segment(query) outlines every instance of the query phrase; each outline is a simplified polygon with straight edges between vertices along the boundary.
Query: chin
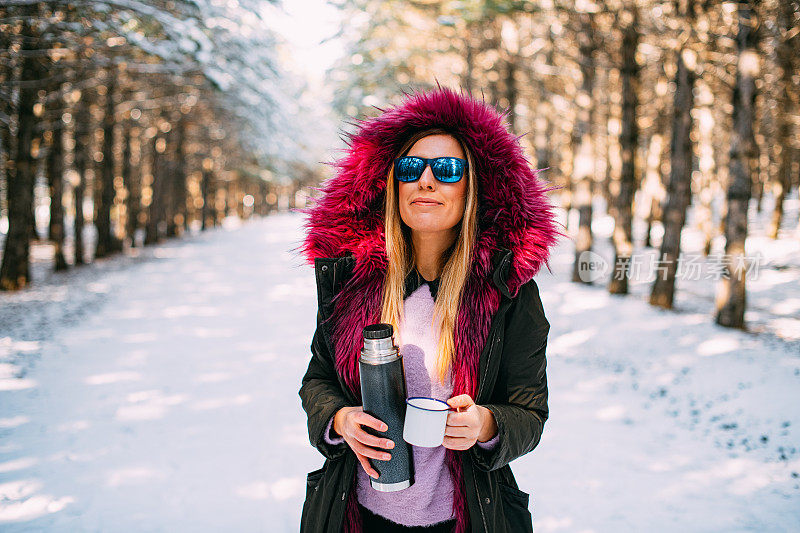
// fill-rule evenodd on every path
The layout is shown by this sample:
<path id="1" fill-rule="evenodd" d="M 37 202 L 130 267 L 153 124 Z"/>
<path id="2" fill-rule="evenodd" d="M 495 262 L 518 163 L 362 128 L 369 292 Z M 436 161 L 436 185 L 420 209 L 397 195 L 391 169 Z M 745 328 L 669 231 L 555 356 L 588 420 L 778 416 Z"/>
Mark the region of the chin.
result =
<path id="1" fill-rule="evenodd" d="M 430 232 L 428 233 L 447 231 L 452 229 L 453 225 L 444 224 L 438 221 L 429 223 L 425 223 L 424 221 L 418 221 L 415 223 L 411 223 L 413 224 L 408 226 L 414 231 L 419 232 Z"/>

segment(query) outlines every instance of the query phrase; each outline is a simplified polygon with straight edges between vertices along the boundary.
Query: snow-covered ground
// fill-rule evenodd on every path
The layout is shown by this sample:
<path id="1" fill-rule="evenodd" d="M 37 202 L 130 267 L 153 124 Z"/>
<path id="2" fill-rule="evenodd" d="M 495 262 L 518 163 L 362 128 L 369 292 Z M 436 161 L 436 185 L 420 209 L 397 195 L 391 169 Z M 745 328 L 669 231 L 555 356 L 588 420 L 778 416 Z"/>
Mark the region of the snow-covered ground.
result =
<path id="1" fill-rule="evenodd" d="M 75 272 L 40 277 L 28 291 L 0 295 L 0 531 L 186 531 L 289 532 L 298 530 L 307 472 L 322 466 L 322 456 L 308 444 L 305 416 L 297 392 L 307 363 L 317 310 L 313 271 L 288 251 L 302 240 L 300 215 L 283 214 L 231 225 L 143 250 L 140 255 L 108 258 Z M 633 284 L 630 296 L 610 296 L 601 284 L 583 286 L 570 282 L 574 247 L 563 241 L 551 261 L 552 274 L 544 267 L 537 277 L 551 329 L 548 347 L 548 376 L 551 414 L 538 449 L 511 464 L 522 489 L 530 493 L 536 532 L 800 532 L 800 351 L 795 333 L 800 293 L 796 229 L 793 237 L 779 247 L 756 236 L 780 267 L 748 285 L 754 291 L 764 288 L 761 314 L 747 316 L 760 326 L 744 333 L 713 325 L 713 284 L 684 284 L 694 291 L 678 292 L 676 312 L 659 310 L 645 303 L 650 283 Z M 601 256 L 608 253 L 600 219 L 596 244 Z"/>

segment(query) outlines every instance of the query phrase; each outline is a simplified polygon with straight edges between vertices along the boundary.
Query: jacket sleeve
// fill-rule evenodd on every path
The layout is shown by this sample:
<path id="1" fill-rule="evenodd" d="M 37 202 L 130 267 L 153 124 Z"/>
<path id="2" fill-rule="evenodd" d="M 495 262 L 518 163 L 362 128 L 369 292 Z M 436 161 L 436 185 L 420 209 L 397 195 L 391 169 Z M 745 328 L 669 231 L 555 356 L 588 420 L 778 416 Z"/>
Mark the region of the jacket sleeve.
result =
<path id="1" fill-rule="evenodd" d="M 499 433 L 493 437 L 493 438 L 488 441 L 484 442 L 477 441 L 476 444 L 478 446 L 487 449 L 491 449 L 495 447 L 499 441 Z"/>
<path id="2" fill-rule="evenodd" d="M 521 287 L 516 299 L 509 310 L 497 379 L 488 404 L 482 404 L 493 412 L 498 428 L 498 444 L 490 449 L 474 446 L 469 450 L 478 468 L 485 471 L 496 470 L 534 449 L 539 443 L 548 414 L 548 392 L 546 374 L 546 347 L 550 324 L 546 319 L 536 283 L 532 280 Z"/>
<path id="3" fill-rule="evenodd" d="M 299 391 L 303 408 L 307 414 L 309 438 L 312 445 L 320 451 L 325 458 L 335 459 L 344 455 L 349 448 L 343 438 L 330 441 L 325 438 L 334 415 L 341 408 L 349 405 L 337 377 L 333 358 L 324 339 L 321 321 L 321 314 L 318 310 L 317 317 L 317 327 L 311 343 L 311 352 L 312 356 L 305 374 L 302 380 L 302 385 Z"/>
<path id="4" fill-rule="evenodd" d="M 332 416 L 327 425 L 325 430 L 323 434 L 325 441 L 329 444 L 339 444 L 345 442 L 344 438 L 342 436 L 338 436 L 333 429 L 333 425 L 334 417 Z"/>

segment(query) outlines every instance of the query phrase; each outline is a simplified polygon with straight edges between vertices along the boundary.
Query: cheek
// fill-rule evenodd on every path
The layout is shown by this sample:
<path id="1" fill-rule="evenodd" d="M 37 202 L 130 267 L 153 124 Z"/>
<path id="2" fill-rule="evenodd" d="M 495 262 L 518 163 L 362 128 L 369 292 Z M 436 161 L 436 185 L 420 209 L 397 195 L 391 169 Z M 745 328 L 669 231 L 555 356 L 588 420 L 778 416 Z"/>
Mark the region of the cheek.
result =
<path id="1" fill-rule="evenodd" d="M 415 187 L 412 187 L 410 183 L 399 182 L 396 187 L 398 200 L 402 203 L 407 203 L 410 195 L 413 191 Z"/>
<path id="2" fill-rule="evenodd" d="M 466 200 L 467 190 L 465 184 L 452 191 L 453 193 L 450 198 L 450 202 L 452 207 L 454 211 L 457 211 L 459 215 L 463 214 L 466 204 Z"/>
<path id="3" fill-rule="evenodd" d="M 403 218 L 405 218 L 408 212 L 407 208 L 410 197 L 410 192 L 408 184 L 400 183 L 397 189 L 397 199 L 398 203 L 399 211 Z"/>

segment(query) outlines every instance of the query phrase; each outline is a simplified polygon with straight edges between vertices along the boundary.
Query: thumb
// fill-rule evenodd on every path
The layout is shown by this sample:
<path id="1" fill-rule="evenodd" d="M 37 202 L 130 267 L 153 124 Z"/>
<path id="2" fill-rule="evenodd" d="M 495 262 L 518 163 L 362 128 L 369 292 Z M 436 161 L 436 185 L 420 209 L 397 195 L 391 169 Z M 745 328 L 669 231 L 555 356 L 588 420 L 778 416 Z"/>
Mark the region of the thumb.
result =
<path id="1" fill-rule="evenodd" d="M 455 408 L 464 407 L 468 407 L 474 403 L 471 397 L 467 394 L 463 394 L 458 396 L 453 397 L 447 400 L 447 402 L 451 407 Z"/>

